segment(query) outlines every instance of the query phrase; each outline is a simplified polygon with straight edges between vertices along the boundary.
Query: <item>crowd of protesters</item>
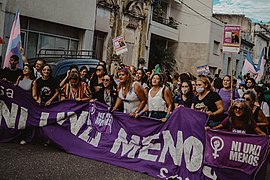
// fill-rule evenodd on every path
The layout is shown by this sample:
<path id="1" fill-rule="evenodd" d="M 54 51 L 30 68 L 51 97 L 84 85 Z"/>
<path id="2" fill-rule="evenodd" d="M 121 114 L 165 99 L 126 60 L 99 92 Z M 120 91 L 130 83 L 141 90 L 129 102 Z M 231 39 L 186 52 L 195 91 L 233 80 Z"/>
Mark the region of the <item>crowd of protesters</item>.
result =
<path id="1" fill-rule="evenodd" d="M 47 106 L 56 101 L 68 99 L 74 99 L 78 101 L 98 101 L 107 105 L 110 112 L 121 111 L 128 114 L 132 117 L 137 118 L 141 116 L 158 119 L 163 122 L 167 121 L 174 109 L 183 107 L 205 112 L 209 117 L 207 128 L 222 129 L 238 133 L 245 133 L 263 135 L 268 134 L 269 128 L 269 106 L 265 99 L 264 93 L 266 89 L 262 86 L 258 86 L 253 78 L 252 79 L 248 73 L 242 81 L 237 83 L 236 79 L 226 74 L 222 79 L 216 75 L 214 80 L 204 75 L 196 77 L 188 73 L 177 74 L 176 72 L 172 77 L 169 71 L 162 72 L 158 65 L 150 72 L 145 68 L 137 69 L 133 66 L 128 66 L 123 64 L 119 64 L 114 71 L 113 75 L 109 75 L 107 71 L 107 66 L 104 61 L 100 61 L 93 74 L 88 74 L 88 69 L 84 66 L 79 69 L 76 65 L 72 65 L 66 76 L 60 83 L 52 76 L 52 68 L 43 60 L 38 58 L 33 67 L 28 64 L 24 64 L 22 71 L 17 67 L 19 59 L 15 54 L 9 59 L 10 66 L 4 69 L 1 69 L 0 78 L 11 82 L 25 90 L 30 92 L 38 104 Z"/>

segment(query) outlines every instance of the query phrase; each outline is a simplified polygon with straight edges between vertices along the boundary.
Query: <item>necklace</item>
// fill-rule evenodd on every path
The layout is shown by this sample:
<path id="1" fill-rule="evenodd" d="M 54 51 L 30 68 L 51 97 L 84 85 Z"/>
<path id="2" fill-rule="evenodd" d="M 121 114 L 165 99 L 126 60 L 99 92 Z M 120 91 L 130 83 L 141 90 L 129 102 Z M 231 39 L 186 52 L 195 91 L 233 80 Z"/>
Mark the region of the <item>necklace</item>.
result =
<path id="1" fill-rule="evenodd" d="M 122 87 L 122 93 L 124 98 L 126 98 L 127 93 L 126 92 L 126 87 Z"/>
<path id="2" fill-rule="evenodd" d="M 74 100 L 75 98 L 76 100 L 77 96 L 78 89 L 73 90 L 75 89 L 71 87 L 71 95 Z"/>

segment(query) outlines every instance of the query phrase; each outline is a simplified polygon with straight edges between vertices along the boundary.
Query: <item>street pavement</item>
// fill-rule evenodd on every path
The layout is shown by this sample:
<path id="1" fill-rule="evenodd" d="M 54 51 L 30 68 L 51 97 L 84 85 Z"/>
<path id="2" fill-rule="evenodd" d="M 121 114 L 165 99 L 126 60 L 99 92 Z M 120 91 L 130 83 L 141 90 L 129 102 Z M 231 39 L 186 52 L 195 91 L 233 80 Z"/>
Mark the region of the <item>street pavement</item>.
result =
<path id="1" fill-rule="evenodd" d="M 63 180 L 100 180 L 98 179 L 107 180 L 135 180 L 139 179 L 150 180 L 155 179 L 147 175 L 101 162 L 100 162 L 84 158 L 67 153 L 53 146 L 49 146 L 45 147 L 41 144 L 37 145 L 29 144 L 23 145 L 12 143 L 0 143 L 0 179 L 3 180 L 29 180 L 33 179 L 37 180 L 42 179 L 50 180 L 51 179 L 55 180 L 59 179 Z"/>
<path id="2" fill-rule="evenodd" d="M 153 180 L 153 178 L 145 174 L 140 173 L 119 167 L 85 158 L 69 154 L 53 146 L 49 146 L 45 147 L 40 144 L 29 144 L 23 145 L 12 143 L 0 143 L 0 180 L 29 180 L 36 179 L 34 180 L 44 179 L 49 180 L 51 179 L 56 180 L 60 179 L 71 180 L 132 180 Z M 267 175 L 265 180 L 270 180 L 270 159 L 268 159 Z"/>

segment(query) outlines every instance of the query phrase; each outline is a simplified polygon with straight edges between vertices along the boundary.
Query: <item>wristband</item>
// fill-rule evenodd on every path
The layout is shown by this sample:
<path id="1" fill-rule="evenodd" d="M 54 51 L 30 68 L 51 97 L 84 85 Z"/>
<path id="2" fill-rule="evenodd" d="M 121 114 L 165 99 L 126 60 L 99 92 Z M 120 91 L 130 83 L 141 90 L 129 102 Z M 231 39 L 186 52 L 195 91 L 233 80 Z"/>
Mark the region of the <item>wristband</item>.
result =
<path id="1" fill-rule="evenodd" d="M 144 112 L 141 111 L 139 114 L 141 116 Z"/>
<path id="2" fill-rule="evenodd" d="M 165 118 L 168 119 L 169 115 L 170 114 L 166 114 Z"/>

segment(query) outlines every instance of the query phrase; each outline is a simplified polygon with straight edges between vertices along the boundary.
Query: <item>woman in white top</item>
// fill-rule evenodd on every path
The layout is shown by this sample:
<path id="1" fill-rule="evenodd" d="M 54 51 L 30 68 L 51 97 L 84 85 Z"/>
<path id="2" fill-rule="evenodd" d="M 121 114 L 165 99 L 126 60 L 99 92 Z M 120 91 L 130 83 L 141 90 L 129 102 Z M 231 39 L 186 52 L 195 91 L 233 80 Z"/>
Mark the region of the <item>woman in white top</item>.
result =
<path id="1" fill-rule="evenodd" d="M 32 66 L 28 64 L 24 64 L 23 69 L 23 73 L 22 75 L 18 77 L 16 84 L 17 85 L 23 89 L 27 91 L 31 92 L 32 88 L 33 80 L 35 79 L 33 67 Z"/>
<path id="2" fill-rule="evenodd" d="M 171 97 L 172 97 L 171 91 L 167 87 L 163 85 L 163 79 L 162 75 L 158 74 L 156 74 L 152 76 L 151 83 L 152 87 L 149 92 L 148 95 L 148 105 L 149 117 L 159 119 L 161 119 L 162 122 L 165 122 L 168 118 L 172 110 L 172 101 Z"/>
<path id="3" fill-rule="evenodd" d="M 115 111 L 116 109 L 120 107 L 120 106 L 123 101 L 124 107 L 124 113 L 129 113 L 131 117 L 136 117 L 138 116 L 140 111 L 144 108 L 147 99 L 141 86 L 138 82 L 134 82 L 131 74 L 128 69 L 124 67 L 118 73 L 119 78 L 120 82 L 117 89 L 118 89 L 118 97 L 116 103 L 112 109 L 111 112 Z"/>
<path id="4" fill-rule="evenodd" d="M 136 81 L 140 83 L 142 85 L 144 92 L 147 98 L 148 94 L 149 88 L 146 82 L 147 82 L 147 78 L 145 73 L 143 69 L 138 69 L 136 72 L 136 78 L 135 76 Z"/>

